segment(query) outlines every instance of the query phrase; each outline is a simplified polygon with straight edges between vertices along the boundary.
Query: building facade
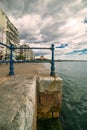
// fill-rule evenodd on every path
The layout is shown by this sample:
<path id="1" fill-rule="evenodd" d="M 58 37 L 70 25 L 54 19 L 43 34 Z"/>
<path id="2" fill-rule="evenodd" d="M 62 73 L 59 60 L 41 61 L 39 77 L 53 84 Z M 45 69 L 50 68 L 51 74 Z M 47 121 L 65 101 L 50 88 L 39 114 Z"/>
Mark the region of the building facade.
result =
<path id="1" fill-rule="evenodd" d="M 20 43 L 19 37 L 19 33 L 16 27 L 11 23 L 9 19 L 4 12 L 0 9 L 0 42 L 2 42 L 7 45 L 10 45 L 11 44 L 17 47 L 19 46 L 19 41 Z M 0 44 L 0 52 L 2 59 L 6 59 L 4 58 L 8 59 L 9 55 L 9 53 L 10 53 L 8 48 L 4 47 L 3 48 Z M 14 54 L 18 53 L 19 52 L 15 51 Z"/>
<path id="2" fill-rule="evenodd" d="M 20 55 L 24 57 L 25 60 L 30 60 L 35 59 L 35 57 L 34 53 L 32 49 L 20 49 Z M 29 48 L 31 47 L 27 44 L 24 44 L 19 47 L 23 48 Z"/>

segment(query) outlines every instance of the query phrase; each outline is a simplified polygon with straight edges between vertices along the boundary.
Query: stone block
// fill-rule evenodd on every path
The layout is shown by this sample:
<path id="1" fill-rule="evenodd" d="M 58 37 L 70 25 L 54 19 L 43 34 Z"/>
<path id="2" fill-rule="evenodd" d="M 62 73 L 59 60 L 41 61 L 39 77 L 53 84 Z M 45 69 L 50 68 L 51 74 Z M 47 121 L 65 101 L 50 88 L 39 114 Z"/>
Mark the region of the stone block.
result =
<path id="1" fill-rule="evenodd" d="M 38 103 L 38 109 L 37 107 L 38 115 L 37 113 L 38 118 L 51 118 L 59 116 L 59 113 L 61 109 L 62 103 L 62 79 L 60 77 L 56 76 L 55 77 L 49 76 L 40 76 L 39 80 L 38 89 L 38 100 L 39 98 Z"/>

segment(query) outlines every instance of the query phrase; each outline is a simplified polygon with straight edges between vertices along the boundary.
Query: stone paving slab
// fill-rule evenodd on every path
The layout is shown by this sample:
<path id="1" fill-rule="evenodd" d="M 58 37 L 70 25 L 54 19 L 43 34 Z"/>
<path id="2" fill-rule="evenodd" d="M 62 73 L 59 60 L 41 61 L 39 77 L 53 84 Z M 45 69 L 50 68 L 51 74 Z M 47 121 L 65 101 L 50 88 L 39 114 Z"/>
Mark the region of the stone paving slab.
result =
<path id="1" fill-rule="evenodd" d="M 13 76 L 8 79 L 7 81 L 3 82 L 3 84 L 0 84 L 0 130 L 23 130 L 27 129 L 31 130 L 33 129 L 33 125 L 37 123 L 35 123 L 33 122 L 36 114 L 36 96 L 36 80 L 35 76 L 25 75 L 27 76 L 20 75 L 22 76 L 18 75 L 17 76 Z"/>
<path id="2" fill-rule="evenodd" d="M 41 64 L 39 63 L 18 63 L 14 64 L 14 69 L 15 75 L 26 75 L 27 74 L 32 75 L 36 75 L 44 73 L 46 74 L 47 72 L 48 76 L 50 74 L 50 70 L 45 67 L 41 62 Z M 3 64 L 1 65 L 0 66 L 0 84 L 7 80 L 8 80 L 9 76 L 8 77 L 9 71 L 9 64 Z M 49 66 L 49 62 L 47 65 Z"/>

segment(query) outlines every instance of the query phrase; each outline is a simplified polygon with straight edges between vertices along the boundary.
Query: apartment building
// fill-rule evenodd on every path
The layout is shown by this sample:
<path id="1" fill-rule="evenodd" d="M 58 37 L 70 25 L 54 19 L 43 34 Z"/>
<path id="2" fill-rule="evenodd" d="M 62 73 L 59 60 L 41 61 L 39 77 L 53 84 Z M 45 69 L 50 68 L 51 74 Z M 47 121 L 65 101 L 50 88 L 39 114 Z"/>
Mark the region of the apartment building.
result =
<path id="1" fill-rule="evenodd" d="M 19 39 L 19 33 L 17 29 L 11 22 L 4 12 L 0 9 L 0 41 L 7 45 L 13 44 L 14 46 L 18 47 L 19 45 L 20 40 Z M 10 55 L 9 49 L 7 49 L 7 48 L 0 45 L 0 56 L 2 59 L 7 58 L 8 60 L 9 57 L 9 53 Z M 14 55 L 19 52 L 17 50 L 16 52 L 15 50 Z"/>
<path id="2" fill-rule="evenodd" d="M 4 16 L 2 11 L 0 9 L 0 42 L 4 42 L 5 38 L 5 33 L 6 21 L 5 16 Z M 1 45 L 0 46 L 0 60 L 4 58 L 2 57 L 5 56 L 5 47 Z"/>
<path id="3" fill-rule="evenodd" d="M 34 53 L 32 49 L 20 49 L 20 55 L 22 55 L 26 60 L 30 60 L 35 59 L 35 57 Z M 31 47 L 27 44 L 24 44 L 19 47 L 23 48 L 29 48 Z"/>

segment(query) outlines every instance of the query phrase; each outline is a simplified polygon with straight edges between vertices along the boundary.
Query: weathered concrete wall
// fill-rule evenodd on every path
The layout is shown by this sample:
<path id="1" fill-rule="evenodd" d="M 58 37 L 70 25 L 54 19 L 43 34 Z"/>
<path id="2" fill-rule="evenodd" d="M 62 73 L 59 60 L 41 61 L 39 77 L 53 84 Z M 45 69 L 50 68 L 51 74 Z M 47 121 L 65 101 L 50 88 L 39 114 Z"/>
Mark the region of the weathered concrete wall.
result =
<path id="1" fill-rule="evenodd" d="M 7 81 L 2 84 L 0 84 L 0 130 L 36 130 L 36 118 L 37 120 L 36 113 L 36 78 L 35 76 L 31 76 L 28 75 L 24 76 L 16 76 L 10 77 Z"/>
<path id="2" fill-rule="evenodd" d="M 37 111 L 37 115 L 38 119 L 43 118 L 52 118 L 59 117 L 59 113 L 61 109 L 62 105 L 62 80 L 61 78 L 57 76 L 53 77 L 51 76 L 41 76 L 39 77 L 38 86 L 38 102 Z"/>

